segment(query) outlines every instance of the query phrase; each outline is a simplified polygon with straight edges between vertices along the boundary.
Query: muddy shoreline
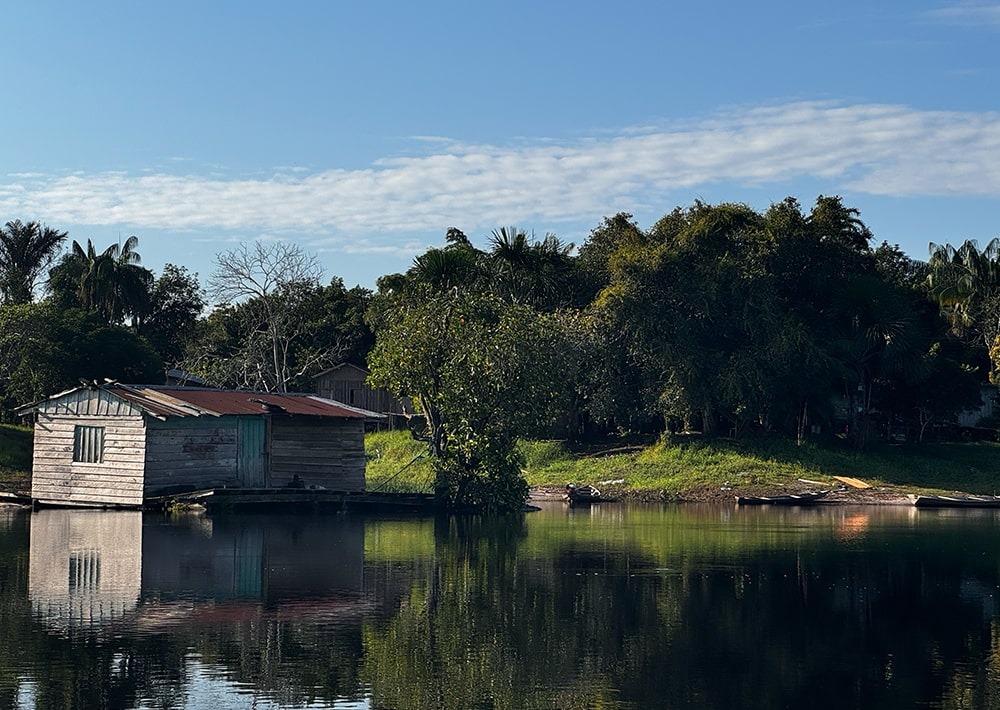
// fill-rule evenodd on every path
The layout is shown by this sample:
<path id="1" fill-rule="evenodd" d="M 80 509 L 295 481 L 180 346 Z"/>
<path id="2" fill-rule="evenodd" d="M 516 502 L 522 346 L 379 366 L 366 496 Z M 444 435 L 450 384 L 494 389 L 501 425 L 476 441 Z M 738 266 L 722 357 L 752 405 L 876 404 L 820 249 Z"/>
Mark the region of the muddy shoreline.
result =
<path id="1" fill-rule="evenodd" d="M 619 502 L 666 503 L 733 503 L 737 496 L 770 496 L 804 492 L 808 490 L 820 490 L 816 487 L 804 486 L 800 488 L 756 486 L 727 487 L 711 488 L 707 487 L 692 489 L 677 493 L 649 490 L 634 490 L 611 486 L 601 487 L 602 496 Z M 908 491 L 895 488 L 872 487 L 867 489 L 846 488 L 833 490 L 816 504 L 869 505 L 913 505 Z M 564 500 L 566 490 L 560 486 L 540 486 L 531 488 L 529 501 L 543 501 Z"/>

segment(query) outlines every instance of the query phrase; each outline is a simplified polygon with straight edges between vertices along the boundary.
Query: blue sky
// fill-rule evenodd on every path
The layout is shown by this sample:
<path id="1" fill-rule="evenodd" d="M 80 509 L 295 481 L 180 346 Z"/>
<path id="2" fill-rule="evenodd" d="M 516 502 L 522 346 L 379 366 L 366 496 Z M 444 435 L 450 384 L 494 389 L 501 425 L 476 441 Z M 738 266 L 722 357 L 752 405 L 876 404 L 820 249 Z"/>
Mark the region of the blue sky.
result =
<path id="1" fill-rule="evenodd" d="M 184 265 L 208 279 L 217 253 L 249 240 L 290 240 L 319 255 L 327 275 L 371 287 L 379 275 L 407 269 L 414 257 L 455 225 L 482 244 L 492 229 L 511 224 L 580 244 L 604 216 L 628 210 L 644 228 L 675 207 L 695 200 L 744 202 L 759 210 L 792 194 L 808 207 L 819 194 L 844 196 L 875 234 L 924 259 L 930 242 L 988 241 L 1000 232 L 1000 2 L 865 1 L 649 2 L 338 2 L 55 2 L 37 0 L 5 6 L 0 75 L 6 103 L 0 121 L 0 221 L 37 219 L 102 248 L 120 238 L 138 234 L 144 263 L 158 273 L 166 262 Z"/>

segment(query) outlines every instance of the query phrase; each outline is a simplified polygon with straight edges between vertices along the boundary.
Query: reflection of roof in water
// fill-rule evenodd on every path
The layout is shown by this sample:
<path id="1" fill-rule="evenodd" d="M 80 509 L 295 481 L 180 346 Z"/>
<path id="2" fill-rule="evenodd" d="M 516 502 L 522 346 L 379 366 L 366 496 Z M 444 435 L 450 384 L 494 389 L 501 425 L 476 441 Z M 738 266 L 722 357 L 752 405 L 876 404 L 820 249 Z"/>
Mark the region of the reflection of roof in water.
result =
<path id="1" fill-rule="evenodd" d="M 189 600 L 179 601 L 141 603 L 135 616 L 137 629 L 144 632 L 158 632 L 167 630 L 233 623 L 259 619 L 275 619 L 281 621 L 334 624 L 359 623 L 365 613 L 374 609 L 373 603 L 358 595 L 335 595 L 327 597 L 281 601 L 267 604 L 251 601 L 235 601 L 218 603 L 213 601 L 193 602 Z"/>

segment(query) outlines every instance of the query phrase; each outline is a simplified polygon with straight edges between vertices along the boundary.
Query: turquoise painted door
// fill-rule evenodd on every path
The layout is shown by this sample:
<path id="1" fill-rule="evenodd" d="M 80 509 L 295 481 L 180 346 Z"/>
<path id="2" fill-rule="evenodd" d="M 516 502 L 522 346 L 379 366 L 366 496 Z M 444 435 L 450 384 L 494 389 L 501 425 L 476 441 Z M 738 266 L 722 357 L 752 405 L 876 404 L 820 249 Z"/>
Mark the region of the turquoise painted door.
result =
<path id="1" fill-rule="evenodd" d="M 241 486 L 253 488 L 266 486 L 266 473 L 267 467 L 265 437 L 266 433 L 265 419 L 258 417 L 240 417 L 238 421 L 237 452 L 237 475 Z"/>

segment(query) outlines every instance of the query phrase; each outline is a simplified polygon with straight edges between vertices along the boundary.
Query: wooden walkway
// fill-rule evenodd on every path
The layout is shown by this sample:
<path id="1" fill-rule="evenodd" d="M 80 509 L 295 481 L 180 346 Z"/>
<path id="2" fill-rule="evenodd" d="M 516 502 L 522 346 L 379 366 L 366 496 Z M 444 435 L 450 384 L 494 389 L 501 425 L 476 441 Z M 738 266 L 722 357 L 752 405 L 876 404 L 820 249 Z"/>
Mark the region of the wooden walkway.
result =
<path id="1" fill-rule="evenodd" d="M 320 489 L 284 488 L 218 488 L 146 498 L 144 508 L 164 508 L 179 504 L 203 504 L 208 510 L 305 508 L 343 510 L 430 513 L 436 508 L 433 494 L 421 494 L 370 492 L 350 492 Z"/>

